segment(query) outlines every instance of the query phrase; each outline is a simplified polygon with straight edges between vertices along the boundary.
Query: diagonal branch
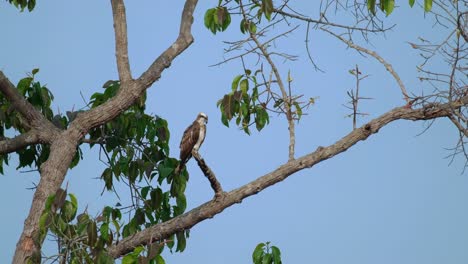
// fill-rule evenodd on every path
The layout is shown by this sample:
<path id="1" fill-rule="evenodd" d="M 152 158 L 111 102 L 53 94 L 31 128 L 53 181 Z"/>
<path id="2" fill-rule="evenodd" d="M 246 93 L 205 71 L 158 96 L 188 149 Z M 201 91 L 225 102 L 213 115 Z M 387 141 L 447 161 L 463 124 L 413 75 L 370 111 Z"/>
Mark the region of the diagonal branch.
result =
<path id="1" fill-rule="evenodd" d="M 144 87 L 148 87 L 161 77 L 161 74 L 164 69 L 169 67 L 174 58 L 180 54 L 193 43 L 194 39 L 191 33 L 191 28 L 193 21 L 193 14 L 198 1 L 199 0 L 186 0 L 182 14 L 180 29 L 179 31 L 179 35 L 174 43 L 159 56 L 152 64 L 138 79 L 138 83 Z"/>
<path id="2" fill-rule="evenodd" d="M 127 27 L 125 7 L 123 0 L 111 0 L 114 24 L 115 39 L 116 45 L 116 53 L 117 65 L 119 76 L 120 81 L 124 82 L 128 81 L 132 79 L 130 69 L 128 53 L 128 48 Z"/>
<path id="3" fill-rule="evenodd" d="M 210 182 L 211 186 L 215 193 L 215 198 L 218 198 L 222 196 L 223 192 L 221 185 L 217 179 L 214 173 L 208 166 L 204 160 L 196 150 L 192 150 L 192 156 L 194 157 L 203 173 L 207 177 Z"/>
<path id="4" fill-rule="evenodd" d="M 468 105 L 468 96 L 464 96 L 461 100 L 443 104 L 436 104 L 414 110 L 406 107 L 399 107 L 392 110 L 371 121 L 365 125 L 354 130 L 333 144 L 327 147 L 320 147 L 315 151 L 297 159 L 289 161 L 275 170 L 239 188 L 225 194 L 219 199 L 213 200 L 199 206 L 184 214 L 163 223 L 148 228 L 120 241 L 115 245 L 108 248 L 109 255 L 116 258 L 131 252 L 134 248 L 140 245 L 146 245 L 155 241 L 162 240 L 179 231 L 188 229 L 199 223 L 220 213 L 225 209 L 237 203 L 250 196 L 254 195 L 271 186 L 284 180 L 293 174 L 304 169 L 309 168 L 340 153 L 344 152 L 359 142 L 365 140 L 373 134 L 378 133 L 381 128 L 394 121 L 399 120 L 409 120 L 413 121 L 434 119 L 442 117 L 447 117 L 451 115 L 451 109 Z"/>
<path id="5" fill-rule="evenodd" d="M 409 107 L 410 105 L 410 100 L 406 89 L 401 79 L 397 73 L 394 70 L 391 64 L 386 61 L 379 55 L 374 51 L 370 50 L 369 50 L 358 45 L 349 40 L 347 40 L 333 32 L 330 31 L 325 28 L 322 27 L 321 29 L 326 32 L 334 36 L 340 40 L 345 43 L 350 47 L 357 50 L 358 51 L 365 53 L 373 57 L 385 66 L 386 70 L 391 74 L 398 84 L 407 103 Z"/>
<path id="6" fill-rule="evenodd" d="M 36 144 L 40 143 L 41 139 L 39 134 L 37 130 L 31 130 L 27 132 L 19 135 L 13 138 L 6 138 L 0 141 L 0 155 L 6 154 L 15 151 L 19 150 L 27 146 Z"/>

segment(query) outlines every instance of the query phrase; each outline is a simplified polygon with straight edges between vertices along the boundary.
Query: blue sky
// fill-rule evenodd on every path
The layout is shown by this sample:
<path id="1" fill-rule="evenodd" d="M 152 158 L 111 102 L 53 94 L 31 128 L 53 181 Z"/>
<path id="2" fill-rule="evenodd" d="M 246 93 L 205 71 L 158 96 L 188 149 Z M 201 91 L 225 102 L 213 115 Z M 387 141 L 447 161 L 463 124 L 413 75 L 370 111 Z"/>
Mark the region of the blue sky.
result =
<path id="1" fill-rule="evenodd" d="M 284 263 L 364 264 L 379 263 L 468 263 L 468 213 L 466 209 L 468 178 L 462 172 L 464 161 L 458 158 L 450 167 L 445 157 L 451 153 L 445 149 L 456 145 L 458 133 L 449 120 L 437 120 L 428 132 L 419 135 L 428 123 L 404 121 L 392 123 L 364 142 L 359 143 L 351 149 L 310 169 L 302 171 L 193 228 L 184 254 L 164 252 L 166 263 L 251 263 L 251 253 L 258 242 L 270 241 L 281 249 Z M 201 110 L 210 116 L 207 138 L 200 152 L 217 175 L 225 190 L 232 190 L 276 168 L 287 161 L 288 133 L 285 119 L 272 115 L 270 124 L 261 132 L 247 136 L 235 127 L 227 128 L 222 125 L 216 101 L 229 91 L 232 78 L 243 70 L 239 61 L 216 67 L 207 67 L 223 59 L 223 40 L 234 40 L 239 37 L 236 19 L 228 32 L 214 36 L 202 26 L 205 9 L 216 5 L 218 1 L 200 1 L 196 11 L 193 32 L 195 43 L 173 62 L 148 92 L 147 111 L 167 118 L 171 134 L 171 154 L 178 157 L 178 144 L 184 130 Z M 34 68 L 41 68 L 37 78 L 55 94 L 54 110 L 64 111 L 84 107 L 80 92 L 87 98 L 96 91 L 102 91 L 102 83 L 117 78 L 110 1 L 41 1 L 33 13 L 20 13 L 4 1 L 0 2 L 0 28 L 2 35 L 0 54 L 0 69 L 15 83 Z M 362 109 L 370 115 L 359 120 L 360 125 L 404 103 L 396 83 L 381 65 L 371 59 L 363 58 L 329 35 L 313 30 L 311 37 L 311 48 L 317 62 L 326 72 L 316 72 L 308 61 L 303 43 L 305 26 L 301 26 L 295 34 L 277 42 L 278 47 L 301 57 L 295 62 L 276 61 L 285 76 L 291 70 L 296 91 L 310 97 L 320 97 L 297 126 L 297 157 L 311 152 L 318 147 L 332 144 L 353 129 L 351 120 L 344 117 L 349 111 L 341 105 L 347 101 L 346 91 L 353 87 L 355 81 L 348 71 L 357 64 L 364 73 L 372 75 L 361 86 L 363 95 L 374 98 L 361 104 Z M 138 77 L 177 36 L 182 1 L 146 1 L 127 1 L 130 60 L 133 76 Z M 410 91 L 417 94 L 432 89 L 418 81 L 416 67 L 420 57 L 405 41 L 416 41 L 417 36 L 442 38 L 445 32 L 426 19 L 420 8 L 409 9 L 405 4 L 386 19 L 399 25 L 383 37 L 372 37 L 373 47 L 393 65 Z M 38 173 L 17 172 L 12 165 L 0 179 L 1 241 L 0 259 L 11 259 L 34 193 L 29 188 L 38 181 Z M 101 194 L 103 183 L 97 179 L 103 168 L 95 151 L 90 151 L 78 167 L 69 172 L 66 179 L 70 191 L 78 196 L 81 210 L 87 207 L 95 213 L 106 204 L 115 205 L 116 197 L 110 193 Z M 188 165 L 191 175 L 186 192 L 190 209 L 212 198 L 212 189 L 192 160 Z M 305 13 L 315 15 L 317 5 L 305 0 L 302 7 Z"/>

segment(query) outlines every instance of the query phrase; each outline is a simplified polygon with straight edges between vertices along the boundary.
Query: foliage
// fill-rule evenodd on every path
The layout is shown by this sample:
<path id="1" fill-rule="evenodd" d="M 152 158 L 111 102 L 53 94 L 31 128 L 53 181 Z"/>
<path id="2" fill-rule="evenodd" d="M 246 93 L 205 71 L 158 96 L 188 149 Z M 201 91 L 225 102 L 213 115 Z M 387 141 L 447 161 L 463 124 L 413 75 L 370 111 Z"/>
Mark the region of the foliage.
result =
<path id="1" fill-rule="evenodd" d="M 253 76 L 250 70 L 245 70 L 245 74 L 237 75 L 233 80 L 231 87 L 231 92 L 227 94 L 217 102 L 217 104 L 221 112 L 221 121 L 225 126 L 229 126 L 229 122 L 236 116 L 236 125 L 240 126 L 248 134 L 250 134 L 249 126 L 252 124 L 251 120 L 255 123 L 258 131 L 262 130 L 265 125 L 269 123 L 269 117 L 266 109 L 266 105 L 260 101 L 259 96 L 256 74 L 261 72 L 257 70 Z M 254 87 L 249 91 L 250 84 Z"/>
<path id="2" fill-rule="evenodd" d="M 11 4 L 15 6 L 15 7 L 20 9 L 23 12 L 26 7 L 30 12 L 35 8 L 36 2 L 36 0 L 6 0 Z"/>
<path id="3" fill-rule="evenodd" d="M 70 199 L 66 201 L 67 191 L 61 190 L 49 198 L 41 219 L 41 228 L 40 245 L 48 232 L 57 237 L 62 252 L 73 252 L 66 256 L 70 263 L 110 263 L 110 259 L 105 254 L 105 249 L 115 241 L 133 234 L 152 225 L 166 221 L 183 213 L 187 206 L 185 190 L 189 175 L 185 168 L 177 178 L 173 173 L 179 162 L 177 159 L 169 157 L 169 142 L 170 136 L 167 121 L 160 117 L 154 117 L 145 113 L 145 95 L 136 104 L 110 122 L 95 128 L 89 132 L 89 138 L 85 140 L 92 147 L 99 147 L 107 160 L 107 166 L 100 175 L 105 188 L 110 191 L 114 190 L 114 185 L 121 181 L 130 186 L 135 192 L 131 206 L 122 211 L 121 206 L 104 208 L 100 217 L 93 219 L 86 211 L 77 216 L 78 202 L 74 194 L 67 195 Z M 20 80 L 17 86 L 19 93 L 59 128 L 66 129 L 81 111 L 67 112 L 65 116 L 53 114 L 51 106 L 54 97 L 48 89 L 34 79 L 39 69 L 34 69 L 30 75 Z M 0 137 L 4 137 L 7 131 L 12 130 L 22 133 L 27 132 L 25 123 L 21 116 L 0 93 Z M 28 167 L 37 168 L 49 157 L 49 146 L 45 144 L 36 144 L 17 151 L 19 163 L 18 168 Z M 108 81 L 103 87 L 106 91 L 91 95 L 89 106 L 93 108 L 98 107 L 117 94 L 121 84 L 117 81 Z M 167 240 L 159 250 L 163 251 L 164 245 L 181 252 L 185 249 L 189 231 L 182 231 Z M 0 160 L 0 173 L 3 173 L 3 164 L 8 165 L 9 155 L 1 155 Z M 79 147 L 70 168 L 77 165 L 82 156 L 82 152 Z M 132 256 L 139 257 L 145 252 L 135 252 L 126 257 L 127 262 Z M 122 221 L 122 214 L 130 214 L 129 222 Z M 158 254 L 153 257 L 161 263 L 165 262 Z"/>
<path id="4" fill-rule="evenodd" d="M 379 9 L 383 12 L 388 16 L 389 15 L 393 12 L 395 5 L 395 0 L 382 0 L 377 4 L 377 0 L 367 0 L 367 7 L 370 12 L 374 15 L 376 15 L 377 11 L 376 5 L 377 6 L 378 4 Z M 423 7 L 425 12 L 427 12 L 431 11 L 432 7 L 432 0 L 424 0 L 424 4 Z M 412 8 L 416 0 L 409 0 L 409 4 Z"/>
<path id="5" fill-rule="evenodd" d="M 69 120 L 65 117 L 60 115 L 54 115 L 51 108 L 51 104 L 54 98 L 52 94 L 46 86 L 42 86 L 40 82 L 35 80 L 35 76 L 39 71 L 39 69 L 33 69 L 31 73 L 26 77 L 20 80 L 17 85 L 18 92 L 30 103 L 42 113 L 44 117 L 51 121 L 57 126 L 61 128 L 67 128 Z M 28 124 L 24 119 L 14 108 L 8 100 L 0 93 L 0 138 L 5 138 L 7 131 L 12 130 L 22 133 L 27 132 Z M 48 144 L 36 144 L 17 151 L 19 163 L 17 169 L 28 167 L 31 168 L 39 168 L 43 162 L 47 160 L 50 150 Z M 0 155 L 0 174 L 4 173 L 3 168 L 4 164 L 8 166 L 9 158 L 8 154 Z M 78 163 L 82 156 L 82 152 L 79 148 L 76 153 L 70 168 L 75 167 Z"/>
<path id="6" fill-rule="evenodd" d="M 281 253 L 279 248 L 275 246 L 271 246 L 269 241 L 265 243 L 259 243 L 254 250 L 252 256 L 252 260 L 254 264 L 280 264 L 282 263 L 281 258 Z"/>

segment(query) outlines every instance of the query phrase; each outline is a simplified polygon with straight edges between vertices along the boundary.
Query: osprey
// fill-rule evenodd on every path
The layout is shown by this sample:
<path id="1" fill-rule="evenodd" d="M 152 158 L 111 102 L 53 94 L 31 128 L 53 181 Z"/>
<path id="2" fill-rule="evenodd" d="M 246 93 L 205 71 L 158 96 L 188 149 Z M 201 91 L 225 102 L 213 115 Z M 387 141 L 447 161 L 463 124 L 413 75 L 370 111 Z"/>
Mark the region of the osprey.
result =
<path id="1" fill-rule="evenodd" d="M 198 151 L 203 142 L 205 138 L 206 132 L 206 124 L 208 121 L 208 116 L 202 112 L 198 114 L 198 115 L 195 121 L 184 131 L 182 139 L 180 145 L 180 162 L 175 170 L 175 174 L 178 175 L 180 171 L 185 165 L 192 156 L 192 150 Z"/>

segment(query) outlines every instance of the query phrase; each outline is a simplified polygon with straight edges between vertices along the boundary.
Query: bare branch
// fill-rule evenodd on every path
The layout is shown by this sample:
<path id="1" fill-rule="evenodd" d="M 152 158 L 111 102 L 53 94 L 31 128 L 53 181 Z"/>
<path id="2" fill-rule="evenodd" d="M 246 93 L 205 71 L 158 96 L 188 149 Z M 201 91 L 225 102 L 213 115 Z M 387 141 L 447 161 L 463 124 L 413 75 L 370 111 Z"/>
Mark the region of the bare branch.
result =
<path id="1" fill-rule="evenodd" d="M 388 28 L 379 29 L 373 29 L 358 27 L 345 25 L 334 23 L 322 18 L 320 20 L 314 19 L 304 16 L 299 15 L 297 14 L 289 13 L 279 9 L 274 9 L 273 11 L 284 16 L 285 16 L 303 21 L 310 23 L 328 26 L 346 29 L 349 30 L 353 30 L 365 32 L 374 33 L 384 32 L 394 27 L 394 25 Z"/>
<path id="2" fill-rule="evenodd" d="M 404 85 L 399 76 L 394 70 L 391 64 L 387 62 L 379 55 L 374 51 L 370 50 L 369 50 L 358 45 L 349 40 L 347 40 L 333 32 L 329 31 L 328 29 L 322 28 L 320 28 L 324 31 L 334 36 L 340 40 L 348 45 L 348 46 L 361 52 L 363 52 L 373 57 L 383 64 L 387 70 L 391 74 L 398 84 L 408 105 L 410 104 L 410 100 L 408 94 Z"/>
<path id="3" fill-rule="evenodd" d="M 41 139 L 37 130 L 31 130 L 27 132 L 19 135 L 13 138 L 6 138 L 0 141 L 0 155 L 9 153 L 22 149 L 27 146 L 36 144 L 40 143 Z"/>
<path id="4" fill-rule="evenodd" d="M 193 21 L 193 13 L 198 1 L 199 0 L 186 0 L 184 8 L 182 14 L 181 23 L 178 37 L 175 42 L 158 57 L 148 69 L 138 79 L 139 84 L 145 87 L 149 87 L 151 85 L 160 78 L 162 71 L 170 66 L 173 59 L 181 53 L 193 43 L 193 37 L 191 33 L 191 28 Z"/>
<path id="5" fill-rule="evenodd" d="M 132 79 L 130 69 L 128 53 L 128 49 L 127 26 L 126 19 L 125 6 L 123 0 L 111 0 L 114 24 L 115 39 L 116 47 L 116 53 L 117 65 L 119 76 L 120 81 L 124 82 L 128 81 Z"/>
<path id="6" fill-rule="evenodd" d="M 457 119 L 452 115 L 448 116 L 448 117 L 451 121 L 457 128 L 465 137 L 468 137 L 468 129 L 463 127 Z"/>
<path id="7" fill-rule="evenodd" d="M 242 202 L 243 199 L 256 194 L 269 187 L 284 180 L 293 174 L 304 169 L 309 168 L 323 161 L 333 157 L 349 149 L 360 141 L 363 141 L 373 134 L 378 133 L 381 128 L 394 121 L 399 120 L 428 120 L 443 117 L 447 117 L 451 115 L 450 109 L 468 105 L 468 95 L 459 100 L 452 103 L 440 104 L 434 104 L 429 107 L 425 107 L 414 110 L 406 107 L 399 107 L 392 110 L 371 121 L 365 125 L 359 128 L 354 130 L 344 137 L 328 147 L 320 147 L 315 151 L 297 159 L 289 161 L 275 170 L 239 188 L 227 193 L 220 198 L 201 205 L 184 214 L 163 223 L 148 228 L 120 241 L 115 245 L 108 248 L 108 254 L 114 258 L 117 258 L 130 252 L 136 247 L 140 245 L 146 245 L 153 242 L 163 240 L 176 232 L 188 229 L 192 227 L 200 222 L 213 217 L 232 205 Z"/>
<path id="8" fill-rule="evenodd" d="M 468 20 L 468 11 L 461 13 L 458 15 L 457 22 L 457 27 L 459 31 L 463 38 L 464 38 L 465 42 L 468 42 L 468 33 L 466 32 L 467 28 Z M 465 16 L 465 21 L 463 26 L 462 24 L 462 17 Z"/>
<path id="9" fill-rule="evenodd" d="M 215 198 L 218 198 L 222 196 L 223 192 L 221 185 L 217 179 L 214 173 L 208 166 L 204 160 L 196 150 L 192 150 L 192 155 L 196 160 L 200 168 L 206 177 L 207 177 L 210 182 L 211 186 L 215 193 Z"/>

